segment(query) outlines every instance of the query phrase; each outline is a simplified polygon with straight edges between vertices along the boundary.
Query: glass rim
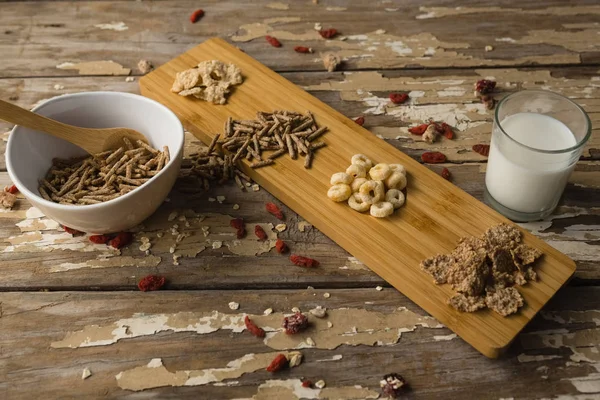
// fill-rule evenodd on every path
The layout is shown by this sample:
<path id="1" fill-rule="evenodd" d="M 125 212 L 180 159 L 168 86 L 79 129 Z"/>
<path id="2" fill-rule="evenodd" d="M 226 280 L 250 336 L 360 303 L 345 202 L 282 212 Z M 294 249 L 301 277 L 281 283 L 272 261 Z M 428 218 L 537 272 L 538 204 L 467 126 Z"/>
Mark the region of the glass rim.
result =
<path id="1" fill-rule="evenodd" d="M 591 121 L 588 115 L 581 106 L 565 96 L 551 91 L 543 90 L 537 90 L 524 90 L 512 93 L 502 99 L 498 104 L 494 113 L 494 121 L 504 136 L 519 146 L 532 151 L 545 154 L 558 154 L 571 152 L 580 148 L 589 140 L 592 130 Z M 506 100 L 518 95 L 529 93 L 534 93 L 555 96 L 563 99 L 576 107 L 583 116 L 587 125 L 587 131 L 584 137 L 575 144 L 575 145 L 568 148 L 555 150 L 548 150 L 540 149 L 526 145 L 515 139 L 506 132 L 500 123 L 498 115 L 501 107 Z"/>

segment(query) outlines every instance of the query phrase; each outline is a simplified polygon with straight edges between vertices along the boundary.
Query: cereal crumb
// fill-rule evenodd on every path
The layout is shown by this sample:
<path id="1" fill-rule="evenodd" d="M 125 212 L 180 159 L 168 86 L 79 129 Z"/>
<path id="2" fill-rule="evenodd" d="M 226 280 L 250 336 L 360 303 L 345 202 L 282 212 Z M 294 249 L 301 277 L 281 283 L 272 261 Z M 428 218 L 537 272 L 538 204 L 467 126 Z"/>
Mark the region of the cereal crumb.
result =
<path id="1" fill-rule="evenodd" d="M 326 310 L 327 309 L 320 306 L 317 306 L 309 311 L 311 314 L 318 318 L 323 318 L 327 315 Z"/>
<path id="2" fill-rule="evenodd" d="M 287 354 L 288 362 L 289 367 L 292 368 L 297 366 L 301 364 L 303 357 L 302 353 L 298 351 L 293 351 Z"/>
<path id="3" fill-rule="evenodd" d="M 315 387 L 319 389 L 323 389 L 326 385 L 325 381 L 324 380 L 321 380 L 317 381 L 314 385 Z"/>
<path id="4" fill-rule="evenodd" d="M 382 291 L 383 289 L 383 287 L 381 286 L 377 286 L 376 289 L 378 291 Z"/>
<path id="5" fill-rule="evenodd" d="M 54 87 L 55 90 L 63 90 L 65 87 L 64 86 L 59 84 L 55 84 Z"/>
<path id="6" fill-rule="evenodd" d="M 294 313 L 299 313 L 300 311 L 301 310 L 297 307 L 294 307 L 290 310 Z"/>
<path id="7" fill-rule="evenodd" d="M 265 315 L 269 315 L 273 313 L 273 309 L 272 308 L 268 308 L 264 310 L 263 314 Z"/>
<path id="8" fill-rule="evenodd" d="M 260 186 L 257 184 L 252 184 L 252 190 L 256 192 L 260 190 Z"/>
<path id="9" fill-rule="evenodd" d="M 216 198 L 219 203 L 222 204 L 226 199 L 226 197 L 224 196 L 217 196 Z"/>
<path id="10" fill-rule="evenodd" d="M 305 340 L 305 341 L 307 345 L 312 347 L 316 346 L 316 344 L 314 340 L 310 337 L 307 337 Z"/>
<path id="11" fill-rule="evenodd" d="M 333 327 L 333 323 L 329 321 L 327 321 L 327 326 L 328 328 L 332 328 Z"/>
<path id="12" fill-rule="evenodd" d="M 305 232 L 305 231 L 307 227 L 311 227 L 312 225 L 306 221 L 299 221 L 298 224 L 298 230 L 301 232 Z"/>
<path id="13" fill-rule="evenodd" d="M 142 59 L 138 62 L 137 66 L 140 73 L 145 75 L 146 74 L 152 70 L 153 68 L 152 64 L 148 60 Z"/>
<path id="14" fill-rule="evenodd" d="M 375 34 L 377 34 L 381 35 L 386 33 L 387 32 L 383 29 L 379 29 L 375 31 Z"/>
<path id="15" fill-rule="evenodd" d="M 275 228 L 278 232 L 282 232 L 286 230 L 287 229 L 287 225 L 282 223 L 283 224 L 279 224 L 275 226 Z"/>
<path id="16" fill-rule="evenodd" d="M 218 249 L 222 247 L 223 242 L 221 241 L 213 241 L 212 244 L 212 248 L 214 249 Z"/>
<path id="17" fill-rule="evenodd" d="M 179 265 L 179 259 L 181 256 L 182 255 L 174 254 L 173 255 L 173 265 Z"/>
<path id="18" fill-rule="evenodd" d="M 231 301 L 228 305 L 231 310 L 235 310 L 239 309 L 239 303 Z"/>
<path id="19" fill-rule="evenodd" d="M 330 293 L 327 292 L 323 294 L 323 297 L 326 298 L 330 298 Z"/>
<path id="20" fill-rule="evenodd" d="M 490 45 L 486 45 L 484 49 L 487 52 L 489 52 L 493 50 L 494 49 L 493 46 Z"/>
<path id="21" fill-rule="evenodd" d="M 175 251 L 175 246 L 171 246 L 169 250 L 169 251 L 172 255 Z"/>
<path id="22" fill-rule="evenodd" d="M 340 57 L 332 53 L 326 53 L 326 54 L 322 56 L 323 63 L 328 72 L 334 72 L 337 68 L 337 67 L 341 62 L 341 61 Z"/>
<path id="23" fill-rule="evenodd" d="M 135 78 L 130 76 L 125 78 L 125 82 L 134 82 L 135 80 Z"/>
<path id="24" fill-rule="evenodd" d="M 162 238 L 164 234 L 163 232 L 157 232 L 156 236 L 159 238 Z"/>
<path id="25" fill-rule="evenodd" d="M 140 245 L 139 250 L 144 252 L 149 250 L 151 247 L 151 243 L 149 242 L 147 242 Z"/>
<path id="26" fill-rule="evenodd" d="M 239 204 L 234 204 L 232 208 L 235 210 L 239 210 L 240 208 Z"/>
<path id="27" fill-rule="evenodd" d="M 176 238 L 176 243 L 180 243 L 186 236 L 187 238 L 187 235 L 183 233 L 179 234 L 178 234 Z"/>
<path id="28" fill-rule="evenodd" d="M 178 220 L 181 222 L 183 222 L 187 220 L 187 217 L 184 215 L 180 215 L 182 216 L 179 216 Z"/>
<path id="29" fill-rule="evenodd" d="M 0 191 L 0 207 L 6 209 L 12 209 L 15 204 L 17 200 L 17 196 L 8 192 L 4 191 Z"/>
<path id="30" fill-rule="evenodd" d="M 318 31 L 322 30 L 323 28 L 322 29 L 322 24 L 318 22 L 314 24 L 314 29 Z"/>
<path id="31" fill-rule="evenodd" d="M 90 369 L 86 367 L 86 368 L 83 369 L 82 374 L 82 378 L 80 379 L 84 380 L 88 378 L 92 375 L 92 373 Z"/>
<path id="32" fill-rule="evenodd" d="M 189 227 L 188 228 L 191 226 L 189 222 L 190 221 L 185 221 L 185 227 Z"/>
<path id="33" fill-rule="evenodd" d="M 208 199 L 209 202 L 215 202 L 216 200 L 216 198 L 210 197 Z"/>

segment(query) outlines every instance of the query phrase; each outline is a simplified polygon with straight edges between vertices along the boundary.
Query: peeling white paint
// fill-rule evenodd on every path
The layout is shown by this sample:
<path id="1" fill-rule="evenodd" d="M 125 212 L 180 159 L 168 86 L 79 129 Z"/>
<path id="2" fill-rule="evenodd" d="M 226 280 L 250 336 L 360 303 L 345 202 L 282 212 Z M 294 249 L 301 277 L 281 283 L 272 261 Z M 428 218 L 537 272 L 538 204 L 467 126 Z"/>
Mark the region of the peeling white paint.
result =
<path id="1" fill-rule="evenodd" d="M 557 355 L 533 355 L 521 354 L 517 356 L 517 360 L 522 363 L 533 362 L 544 361 L 554 359 L 558 359 L 562 358 L 561 356 Z"/>
<path id="2" fill-rule="evenodd" d="M 118 22 L 113 22 L 101 24 L 97 24 L 93 26 L 103 30 L 124 31 L 129 29 L 127 25 L 123 22 L 122 21 Z"/>
<path id="3" fill-rule="evenodd" d="M 435 341 L 448 341 L 457 338 L 457 335 L 455 334 L 451 334 L 447 335 L 436 335 L 433 337 Z"/>

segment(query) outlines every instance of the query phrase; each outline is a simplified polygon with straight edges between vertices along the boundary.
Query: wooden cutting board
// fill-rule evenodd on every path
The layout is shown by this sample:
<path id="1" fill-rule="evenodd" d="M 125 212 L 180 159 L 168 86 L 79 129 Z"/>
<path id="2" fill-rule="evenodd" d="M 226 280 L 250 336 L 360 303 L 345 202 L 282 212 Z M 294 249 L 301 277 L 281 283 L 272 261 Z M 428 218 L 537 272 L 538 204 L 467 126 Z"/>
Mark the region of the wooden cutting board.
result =
<path id="1" fill-rule="evenodd" d="M 486 356 L 497 357 L 575 271 L 575 263 L 566 256 L 532 235 L 524 231 L 525 243 L 542 250 L 545 255 L 538 264 L 539 280 L 518 289 L 527 303 L 518 314 L 505 318 L 489 310 L 463 314 L 446 305 L 446 301 L 453 293 L 449 285 L 435 285 L 429 275 L 420 270 L 419 263 L 424 259 L 439 253 L 450 252 L 461 237 L 469 235 L 479 236 L 489 227 L 508 220 L 454 185 L 309 94 L 222 39 L 213 38 L 174 59 L 140 79 L 141 94 L 161 102 L 177 114 L 186 128 L 205 143 L 209 143 L 216 133 L 221 132 L 228 116 L 238 119 L 254 119 L 256 111 L 291 110 L 302 112 L 312 111 L 318 123 L 329 127 L 329 132 L 320 138 L 328 145 L 315 154 L 312 169 L 304 169 L 302 157 L 296 160 L 281 156 L 273 165 L 253 171 L 245 159 L 242 168 L 251 178 L 337 243 L 392 285 Z M 346 203 L 335 203 L 327 198 L 330 176 L 336 172 L 345 171 L 353 154 L 363 153 L 376 162 L 400 163 L 406 166 L 408 173 L 407 203 L 390 217 L 379 219 L 353 211 Z M 244 83 L 234 89 L 225 105 L 214 105 L 197 99 L 182 97 L 170 91 L 176 73 L 195 66 L 201 61 L 214 59 L 236 64 L 244 74 Z"/>

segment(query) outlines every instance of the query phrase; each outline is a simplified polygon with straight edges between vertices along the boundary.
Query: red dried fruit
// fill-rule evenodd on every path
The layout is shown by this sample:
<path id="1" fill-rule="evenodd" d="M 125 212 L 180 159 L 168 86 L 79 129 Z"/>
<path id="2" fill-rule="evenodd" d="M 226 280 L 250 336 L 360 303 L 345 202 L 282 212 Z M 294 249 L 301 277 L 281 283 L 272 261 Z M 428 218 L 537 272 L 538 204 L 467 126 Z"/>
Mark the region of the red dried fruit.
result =
<path id="1" fill-rule="evenodd" d="M 448 139 L 453 139 L 454 135 L 454 133 L 451 127 L 446 123 L 442 123 L 440 129 L 439 129 L 442 134 Z"/>
<path id="2" fill-rule="evenodd" d="M 309 268 L 313 267 L 317 267 L 319 266 L 319 262 L 318 261 L 311 258 L 306 257 L 297 255 L 291 255 L 290 257 L 290 261 L 295 265 Z"/>
<path id="3" fill-rule="evenodd" d="M 5 187 L 5 191 L 11 194 L 17 194 L 19 192 L 18 188 L 14 185 L 13 185 L 9 187 Z"/>
<path id="4" fill-rule="evenodd" d="M 337 30 L 332 28 L 333 29 L 328 29 L 320 30 L 319 33 L 323 38 L 328 39 L 332 38 L 338 34 L 338 32 Z"/>
<path id="5" fill-rule="evenodd" d="M 203 16 L 204 15 L 204 11 L 202 9 L 198 9 L 191 14 L 190 19 L 191 23 L 195 23 L 199 21 Z"/>
<path id="6" fill-rule="evenodd" d="M 286 356 L 283 354 L 278 354 L 272 361 L 266 369 L 269 372 L 276 372 L 284 368 L 288 365 L 288 361 Z"/>
<path id="7" fill-rule="evenodd" d="M 89 239 L 92 243 L 99 244 L 105 244 L 111 239 L 110 236 L 106 235 L 91 235 L 89 238 Z"/>
<path id="8" fill-rule="evenodd" d="M 295 48 L 294 46 L 294 51 L 300 53 L 311 53 L 313 52 L 312 48 L 303 46 L 296 46 Z"/>
<path id="9" fill-rule="evenodd" d="M 365 120 L 364 116 L 361 116 L 357 118 L 353 121 L 356 123 L 361 126 L 363 126 L 365 121 Z"/>
<path id="10" fill-rule="evenodd" d="M 441 172 L 441 176 L 445 179 L 448 180 L 450 180 L 452 175 L 448 168 L 443 168 Z"/>
<path id="11" fill-rule="evenodd" d="M 66 227 L 68 226 L 63 226 L 63 229 L 68 233 L 74 236 L 78 236 L 86 234 L 85 233 L 72 228 Z"/>
<path id="12" fill-rule="evenodd" d="M 402 395 L 403 390 L 406 386 L 406 382 L 403 377 L 395 373 L 391 373 L 393 374 L 388 374 L 383 377 L 383 380 L 380 381 L 380 385 L 382 389 L 382 393 L 391 399 L 395 399 Z"/>
<path id="13" fill-rule="evenodd" d="M 268 204 L 267 202 L 265 207 L 267 212 L 271 213 L 273 215 L 277 218 L 281 220 L 285 219 L 281 210 L 278 206 L 273 203 L 269 202 Z"/>
<path id="14" fill-rule="evenodd" d="M 109 245 L 117 249 L 119 249 L 131 243 L 133 239 L 133 234 L 129 232 L 119 232 L 113 239 L 109 241 Z"/>
<path id="15" fill-rule="evenodd" d="M 418 135 L 423 135 L 426 129 L 428 128 L 429 124 L 423 124 L 416 126 L 408 129 L 408 130 L 411 134 Z"/>
<path id="16" fill-rule="evenodd" d="M 391 102 L 395 104 L 401 104 L 405 102 L 409 98 L 408 94 L 404 93 L 391 93 L 389 96 Z"/>
<path id="17" fill-rule="evenodd" d="M 303 379 L 301 384 L 303 388 L 304 387 L 306 388 L 310 388 L 312 387 L 312 383 L 311 381 L 307 379 Z"/>
<path id="18" fill-rule="evenodd" d="M 138 284 L 139 290 L 144 292 L 149 291 L 153 291 L 158 290 L 163 287 L 166 281 L 164 277 L 155 275 L 148 275 L 140 280 Z"/>
<path id="19" fill-rule="evenodd" d="M 274 47 L 281 47 L 282 45 L 279 41 L 279 40 L 274 37 L 267 35 L 266 34 L 265 39 Z"/>
<path id="20" fill-rule="evenodd" d="M 284 318 L 282 325 L 285 330 L 286 334 L 295 334 L 307 328 L 308 326 L 308 319 L 305 315 L 300 312 L 298 312 L 290 316 Z"/>
<path id="21" fill-rule="evenodd" d="M 284 241 L 280 239 L 277 239 L 276 244 L 276 249 L 278 253 L 282 254 L 288 252 L 288 247 Z"/>
<path id="22" fill-rule="evenodd" d="M 476 91 L 478 95 L 483 95 L 491 93 L 495 89 L 496 85 L 496 82 L 491 80 L 482 79 L 482 80 L 477 81 L 475 85 L 475 91 Z"/>
<path id="23" fill-rule="evenodd" d="M 242 218 L 237 218 L 230 220 L 230 226 L 235 229 L 241 229 L 245 228 L 245 226 Z"/>
<path id="24" fill-rule="evenodd" d="M 259 225 L 255 225 L 255 230 L 254 232 L 257 237 L 261 240 L 266 240 L 267 238 L 267 234 L 263 228 Z"/>
<path id="25" fill-rule="evenodd" d="M 265 331 L 261 328 L 256 325 L 247 315 L 244 320 L 247 330 L 253 335 L 257 337 L 261 338 L 265 337 Z"/>
<path id="26" fill-rule="evenodd" d="M 446 161 L 446 157 L 443 153 L 437 152 L 426 152 L 421 155 L 422 162 L 433 164 L 439 163 L 442 163 Z"/>
<path id="27" fill-rule="evenodd" d="M 477 144 L 472 146 L 472 150 L 477 153 L 483 156 L 487 157 L 489 156 L 490 146 L 491 145 L 483 144 Z"/>

